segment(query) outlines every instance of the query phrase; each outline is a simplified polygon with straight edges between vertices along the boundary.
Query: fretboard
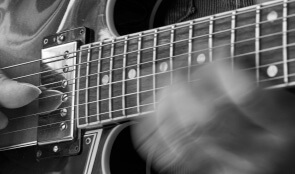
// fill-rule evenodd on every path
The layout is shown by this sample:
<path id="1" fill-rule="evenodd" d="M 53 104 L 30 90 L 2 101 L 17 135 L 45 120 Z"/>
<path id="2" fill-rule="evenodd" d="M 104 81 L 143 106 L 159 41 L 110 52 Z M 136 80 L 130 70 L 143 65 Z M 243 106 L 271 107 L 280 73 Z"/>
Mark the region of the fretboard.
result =
<path id="1" fill-rule="evenodd" d="M 77 68 L 75 113 L 78 121 L 78 127 L 83 128 L 95 125 L 102 125 L 117 122 L 153 112 L 159 100 L 159 93 L 166 87 L 178 81 L 184 82 L 197 83 L 198 79 L 194 79 L 193 73 L 201 67 L 210 63 L 219 62 L 228 63 L 233 71 L 237 70 L 236 65 L 241 65 L 238 70 L 248 72 L 252 75 L 253 82 L 264 88 L 272 88 L 289 86 L 293 85 L 295 78 L 295 6 L 295 0 L 282 0 L 236 10 L 203 18 L 150 30 L 82 46 Z"/>

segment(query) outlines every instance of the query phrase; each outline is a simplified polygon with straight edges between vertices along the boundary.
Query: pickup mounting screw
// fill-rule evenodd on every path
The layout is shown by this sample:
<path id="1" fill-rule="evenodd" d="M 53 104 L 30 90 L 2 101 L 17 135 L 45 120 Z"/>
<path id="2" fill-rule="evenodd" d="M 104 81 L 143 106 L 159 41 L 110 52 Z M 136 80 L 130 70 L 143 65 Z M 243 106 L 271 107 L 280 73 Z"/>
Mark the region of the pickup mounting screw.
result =
<path id="1" fill-rule="evenodd" d="M 48 39 L 46 39 L 48 38 L 44 39 L 44 40 L 43 42 L 45 46 L 48 42 Z"/>
<path id="2" fill-rule="evenodd" d="M 59 151 L 59 148 L 56 144 L 53 148 L 53 152 L 55 152 L 55 153 Z"/>
<path id="3" fill-rule="evenodd" d="M 66 38 L 64 34 L 62 34 L 58 36 L 58 41 L 61 42 L 65 41 L 65 37 Z"/>
<path id="4" fill-rule="evenodd" d="M 60 130 L 62 131 L 67 129 L 67 124 L 65 123 L 61 123 L 60 126 Z"/>
<path id="5" fill-rule="evenodd" d="M 87 145 L 91 143 L 91 138 L 87 137 L 89 138 L 86 138 L 85 142 Z"/>
<path id="6" fill-rule="evenodd" d="M 68 109 L 64 108 L 60 110 L 60 115 L 63 117 L 67 115 L 67 110 Z"/>
<path id="7" fill-rule="evenodd" d="M 81 36 L 84 32 L 84 29 L 81 29 L 79 33 L 80 33 Z"/>
<path id="8" fill-rule="evenodd" d="M 37 158 L 40 158 L 42 155 L 42 151 L 40 150 L 38 150 L 36 154 Z"/>

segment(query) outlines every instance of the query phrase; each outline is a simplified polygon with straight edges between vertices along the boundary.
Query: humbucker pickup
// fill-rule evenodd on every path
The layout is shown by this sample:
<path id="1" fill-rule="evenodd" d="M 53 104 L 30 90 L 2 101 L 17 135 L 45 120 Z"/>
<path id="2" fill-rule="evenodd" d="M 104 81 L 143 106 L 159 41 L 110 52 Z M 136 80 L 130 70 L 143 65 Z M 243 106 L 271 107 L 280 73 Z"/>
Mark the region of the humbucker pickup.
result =
<path id="1" fill-rule="evenodd" d="M 40 112 L 38 122 L 37 142 L 39 146 L 38 154 L 42 154 L 37 157 L 42 158 L 52 156 L 62 156 L 76 154 L 78 153 L 80 148 L 79 146 L 80 132 L 77 128 L 76 120 L 74 116 L 75 110 L 76 77 L 77 57 L 79 54 L 79 47 L 89 41 L 90 33 L 89 29 L 82 27 L 74 29 L 62 32 L 44 38 L 43 41 L 42 57 L 41 68 L 42 70 L 40 78 L 41 84 L 42 94 L 39 100 Z"/>

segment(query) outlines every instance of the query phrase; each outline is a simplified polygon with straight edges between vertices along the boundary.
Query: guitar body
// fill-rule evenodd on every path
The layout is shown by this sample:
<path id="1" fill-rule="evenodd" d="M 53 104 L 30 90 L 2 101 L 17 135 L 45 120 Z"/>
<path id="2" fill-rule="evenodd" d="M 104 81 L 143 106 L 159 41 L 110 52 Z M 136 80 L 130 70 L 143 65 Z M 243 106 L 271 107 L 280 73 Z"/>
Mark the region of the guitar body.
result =
<path id="1" fill-rule="evenodd" d="M 149 21 L 149 17 L 155 3 L 155 1 L 145 0 L 145 2 L 138 2 L 135 0 L 122 1 L 122 0 L 54 0 L 50 1 L 46 0 L 35 0 L 13 1 L 5 0 L 0 2 L 0 16 L 1 20 L 0 25 L 0 68 L 31 61 L 36 62 L 23 66 L 10 68 L 4 70 L 5 74 L 10 78 L 14 78 L 40 72 L 40 64 L 37 60 L 41 58 L 42 41 L 44 37 L 62 31 L 84 26 L 93 30 L 95 34 L 91 41 L 99 41 L 120 35 L 118 33 L 125 34 L 148 29 Z M 37 129 L 14 133 L 2 138 L 0 144 L 9 142 L 8 146 L 15 143 L 20 144 L 18 148 L 11 146 L 11 150 L 7 150 L 0 152 L 0 173 L 7 174 L 11 173 L 45 174 L 91 174 L 110 173 L 110 167 L 114 167 L 113 173 L 145 173 L 145 162 L 142 161 L 131 145 L 130 135 L 127 130 L 123 137 L 129 139 L 122 141 L 122 138 L 116 143 L 117 150 L 114 154 L 111 148 L 118 134 L 131 124 L 128 123 L 116 126 L 112 126 L 104 129 L 93 129 L 82 132 L 81 145 L 82 150 L 78 155 L 67 157 L 52 158 L 37 160 L 36 155 L 37 133 Z M 20 112 L 29 115 L 38 109 L 38 102 L 35 102 L 25 107 L 13 110 L 1 109 L 10 118 L 18 118 Z M 38 126 L 38 118 L 26 119 L 20 123 L 15 123 L 10 127 L 17 127 L 20 129 L 24 129 Z M 40 75 L 20 79 L 19 81 L 27 82 L 37 86 L 40 85 Z M 115 158 L 109 158 L 111 151 Z M 116 25 L 113 20 L 114 16 L 118 22 Z M 123 157 L 128 154 L 130 159 Z M 117 13 L 114 14 L 115 4 Z M 107 160 L 111 160 L 113 164 L 107 162 Z M 123 149 L 122 154 L 118 152 Z"/>
<path id="2" fill-rule="evenodd" d="M 4 69 L 5 73 L 11 78 L 33 74 L 37 74 L 43 69 L 40 65 L 41 53 L 44 37 L 63 31 L 85 26 L 93 31 L 91 42 L 100 42 L 115 37 L 149 29 L 160 14 L 157 10 L 161 9 L 160 2 L 166 2 L 170 0 L 144 0 L 140 1 L 136 0 L 25 0 L 15 1 L 3 0 L 0 4 L 0 68 L 31 61 L 36 62 L 23 66 Z M 37 160 L 38 152 L 35 148 L 38 144 L 38 134 L 37 129 L 28 129 L 38 127 L 38 116 L 31 119 L 25 119 L 21 122 L 13 122 L 4 132 L 8 132 L 15 127 L 21 130 L 3 137 L 0 131 L 0 147 L 5 146 L 10 147 L 0 153 L 0 173 L 12 174 L 105 174 L 128 173 L 154 173 L 151 168 L 149 159 L 142 159 L 133 146 L 130 133 L 130 128 L 134 122 L 125 122 L 121 124 L 111 124 L 104 128 L 87 127 L 81 131 L 81 137 L 80 152 L 76 155 L 41 159 Z M 194 42 L 190 49 L 202 50 L 209 46 L 207 35 L 212 35 L 212 31 L 206 32 L 212 25 L 208 22 L 197 26 L 195 37 L 205 34 L 199 41 Z M 20 112 L 29 115 L 37 111 L 40 104 L 36 101 L 25 107 L 14 110 L 1 109 L 11 118 L 18 118 Z M 254 47 L 256 40 L 241 44 L 240 54 L 258 51 Z M 188 43 L 180 43 L 176 45 L 181 49 L 170 50 L 169 45 L 164 48 L 168 52 L 180 55 L 186 52 Z M 245 34 L 238 40 L 255 38 L 255 26 L 248 30 L 242 28 L 237 32 Z M 211 43 L 217 41 L 215 45 L 222 45 L 224 40 L 233 44 L 231 38 L 231 32 L 219 35 L 220 42 L 211 38 Z M 20 81 L 28 82 L 38 86 L 43 78 L 37 75 L 20 79 Z M 216 25 L 222 29 L 231 28 L 232 19 L 230 15 L 225 21 L 217 20 Z M 159 39 L 159 43 L 166 43 L 171 40 L 170 32 L 164 31 L 163 38 Z M 192 31 L 191 27 L 186 26 L 178 33 L 189 37 L 188 31 Z M 238 16 L 246 21 L 253 23 L 249 16 L 254 17 L 255 24 L 255 13 L 248 15 Z M 276 45 L 275 37 L 264 42 Z M 269 34 L 272 27 L 265 25 L 265 31 Z M 202 59 L 195 59 L 193 63 L 204 63 Z M 209 51 L 205 51 L 200 58 L 210 55 Z M 274 62 L 274 60 L 264 61 L 264 65 Z M 230 54 L 230 48 L 228 44 L 226 54 Z M 188 56 L 180 56 L 184 61 Z M 184 38 L 180 37 L 175 37 L 178 41 Z M 228 27 L 221 22 L 228 22 Z M 160 56 L 165 57 L 163 53 L 159 53 Z M 181 62 L 178 67 L 184 67 Z M 240 21 L 241 26 L 246 24 Z M 264 19 L 268 11 L 266 9 Z M 145 45 L 153 45 L 152 42 Z M 278 15 L 282 16 L 281 10 Z M 17 144 L 16 147 L 10 144 Z M 213 53 L 211 49 L 211 58 Z"/>

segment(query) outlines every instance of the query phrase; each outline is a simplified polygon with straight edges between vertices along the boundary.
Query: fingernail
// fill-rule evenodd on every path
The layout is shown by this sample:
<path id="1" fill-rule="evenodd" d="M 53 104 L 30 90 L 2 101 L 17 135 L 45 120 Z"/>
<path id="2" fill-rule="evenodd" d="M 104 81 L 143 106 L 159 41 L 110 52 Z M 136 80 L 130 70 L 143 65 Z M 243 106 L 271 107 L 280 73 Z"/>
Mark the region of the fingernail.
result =
<path id="1" fill-rule="evenodd" d="M 22 83 L 20 82 L 19 84 L 30 87 L 31 88 L 35 90 L 36 92 L 36 94 L 37 92 L 39 96 L 42 92 L 39 88 L 31 84 L 27 83 Z"/>

